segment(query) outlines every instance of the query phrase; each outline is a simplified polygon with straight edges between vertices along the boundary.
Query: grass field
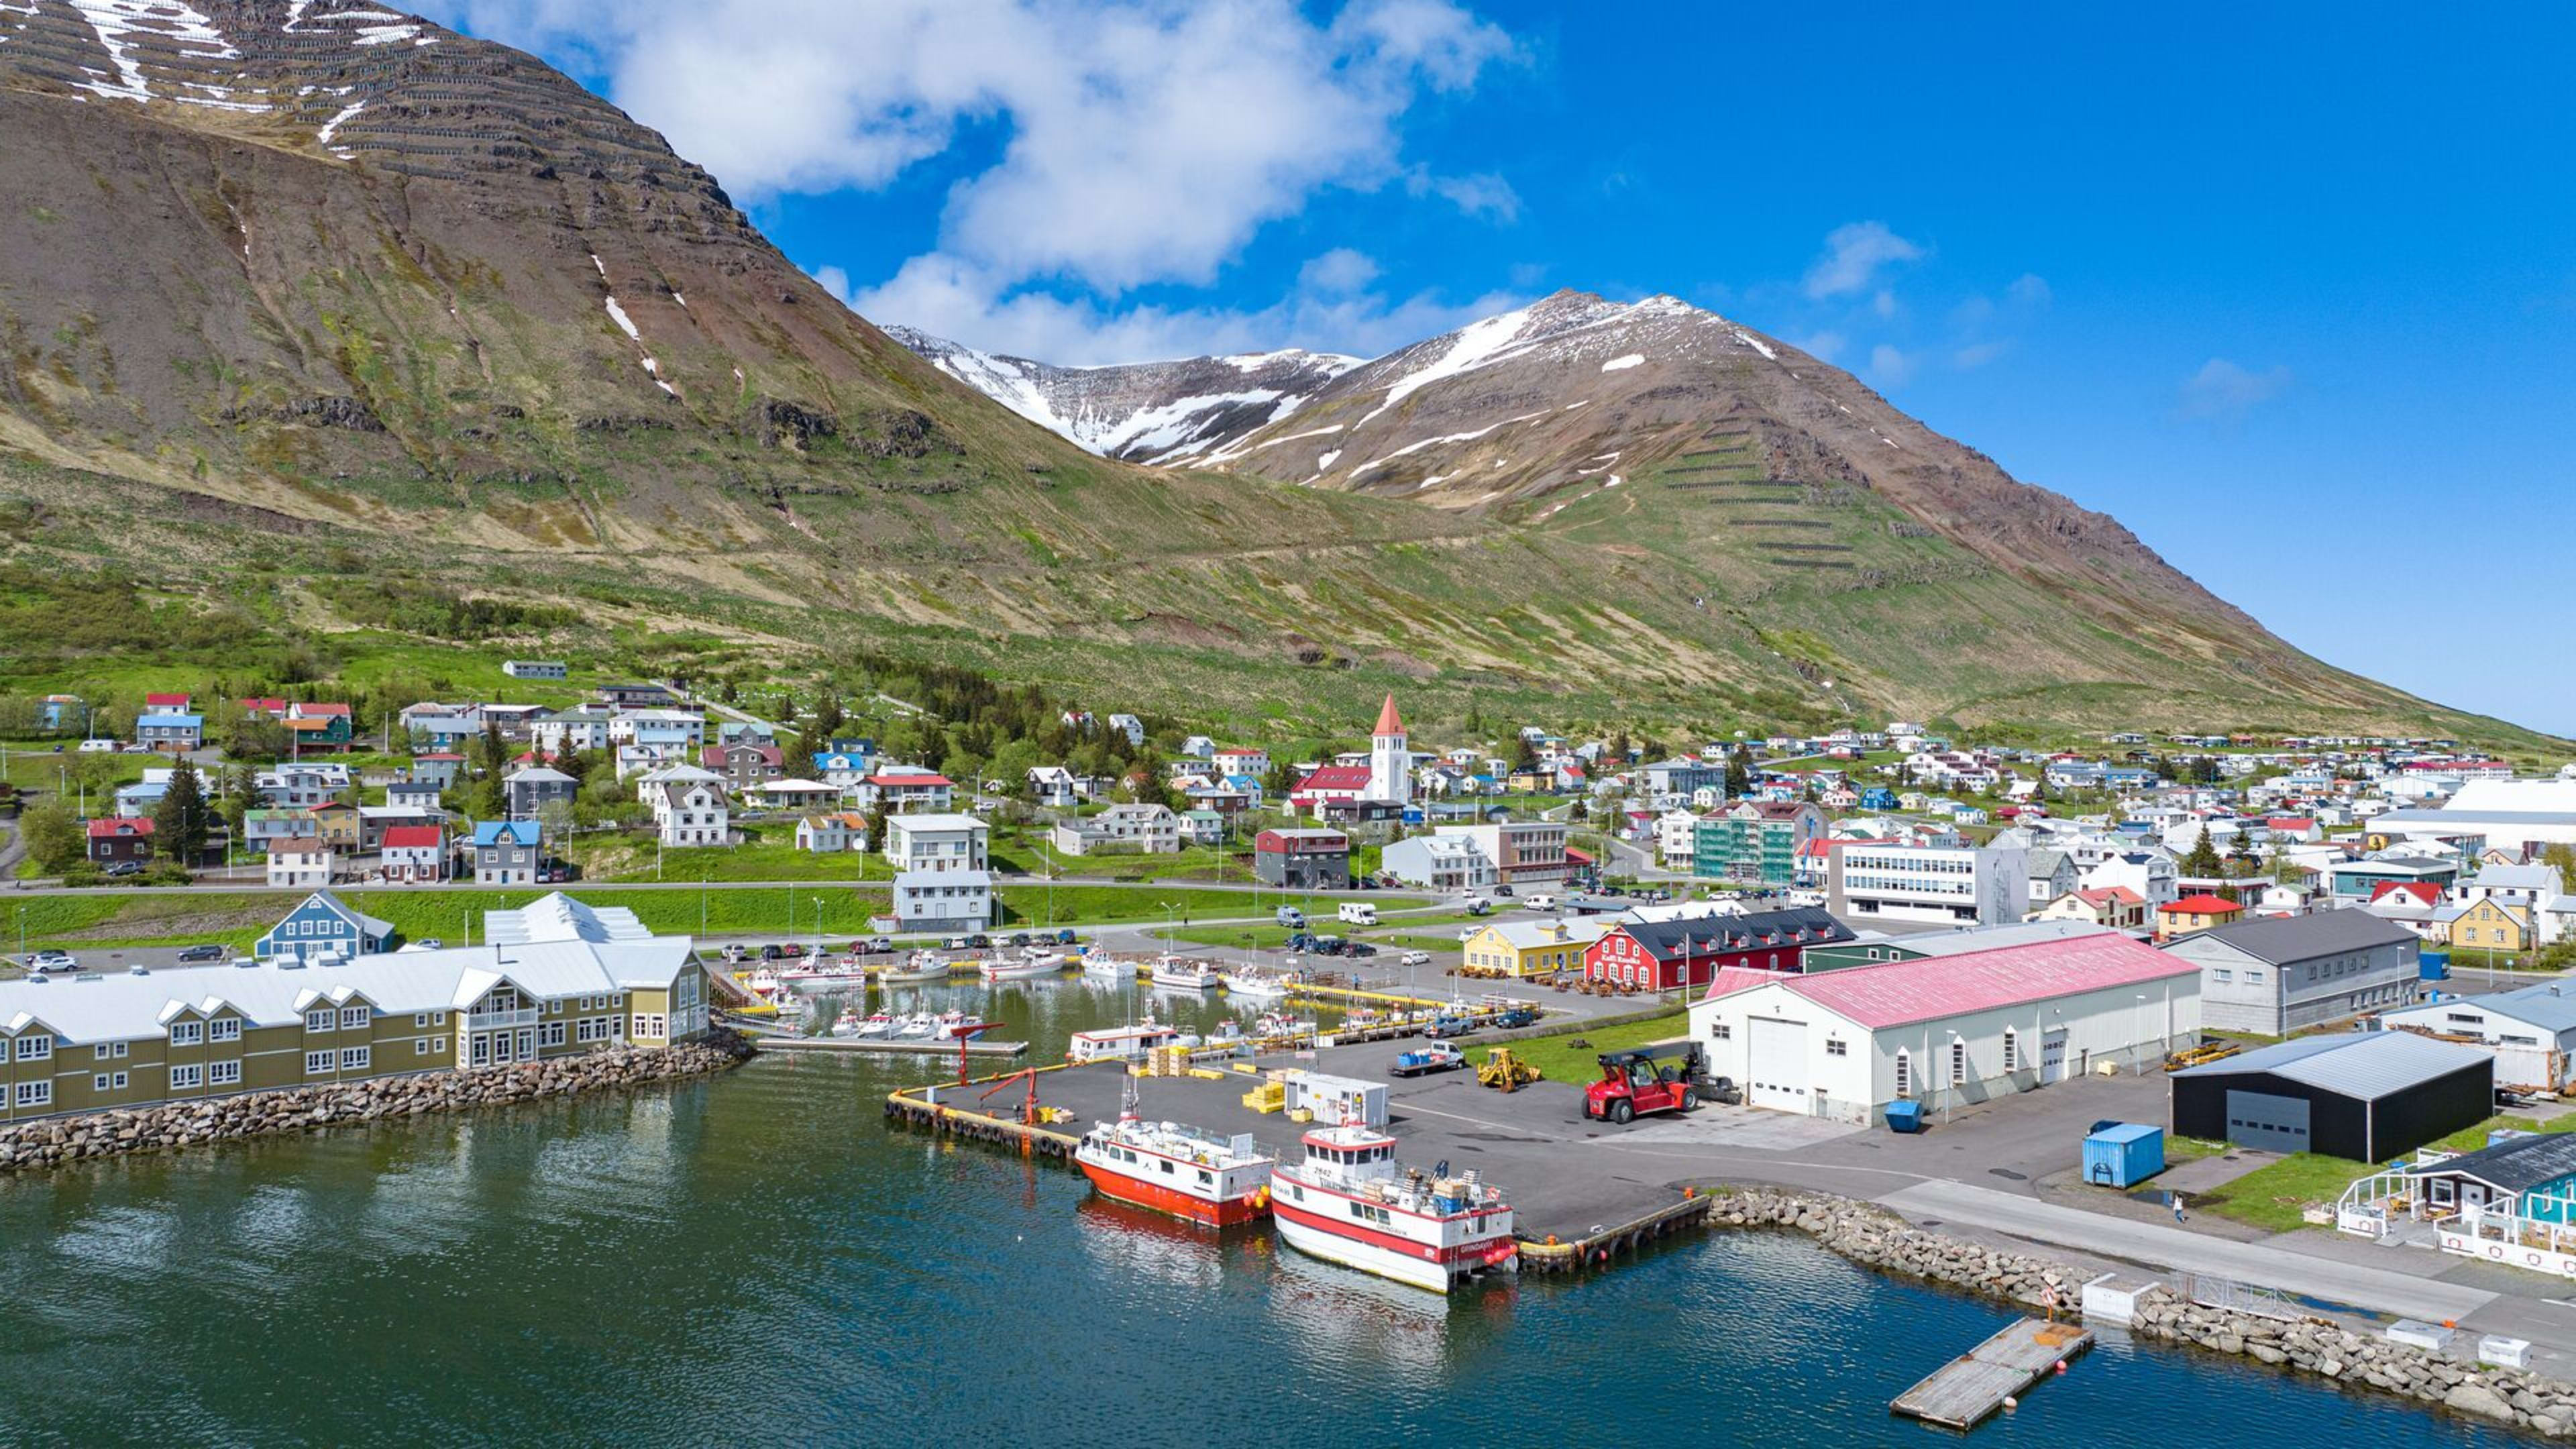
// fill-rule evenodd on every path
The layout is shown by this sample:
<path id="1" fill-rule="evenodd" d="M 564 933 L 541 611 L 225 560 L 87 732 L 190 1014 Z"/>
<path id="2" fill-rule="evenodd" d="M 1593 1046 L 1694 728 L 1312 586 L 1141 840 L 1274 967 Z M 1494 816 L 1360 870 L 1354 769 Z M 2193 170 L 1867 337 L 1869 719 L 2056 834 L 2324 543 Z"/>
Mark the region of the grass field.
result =
<path id="1" fill-rule="evenodd" d="M 1680 1010 L 1641 1020 L 1602 1026 L 1574 1025 L 1564 1032 L 1510 1043 L 1516 1055 L 1539 1068 L 1549 1080 L 1581 1085 L 1600 1075 L 1596 1057 L 1603 1052 L 1632 1048 L 1687 1036 L 1687 1010 Z M 1471 1054 L 1481 1061 L 1481 1050 Z"/>
<path id="2" fill-rule="evenodd" d="M 2290 1231 L 2304 1226 L 2302 1212 L 2307 1205 L 2334 1202 L 2352 1182 L 2380 1169 L 2378 1165 L 2304 1152 L 2260 1168 L 2189 1202 L 2190 1207 L 2273 1231 Z M 2498 1116 L 2452 1134 L 2434 1144 L 2457 1152 L 2485 1146 L 2489 1132 L 2501 1128 L 2557 1133 L 2576 1131 L 2576 1112 L 2536 1123 L 2528 1119 Z"/>

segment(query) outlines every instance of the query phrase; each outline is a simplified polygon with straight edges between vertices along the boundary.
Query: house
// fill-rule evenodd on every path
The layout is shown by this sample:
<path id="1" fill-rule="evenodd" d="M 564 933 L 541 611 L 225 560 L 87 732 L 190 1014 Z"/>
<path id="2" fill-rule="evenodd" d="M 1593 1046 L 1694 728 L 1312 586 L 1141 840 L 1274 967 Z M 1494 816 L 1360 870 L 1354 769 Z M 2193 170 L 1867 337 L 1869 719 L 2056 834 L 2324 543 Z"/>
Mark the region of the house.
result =
<path id="1" fill-rule="evenodd" d="M 2455 951 L 2465 949 L 2491 952 L 2522 952 L 2533 945 L 2533 915 L 2530 908 L 2508 904 L 2496 898 L 2482 898 L 2463 904 L 2453 904 L 2434 911 L 2440 939 Z"/>
<path id="2" fill-rule="evenodd" d="M 144 696 L 143 715 L 185 714 L 191 710 L 192 697 L 185 693 L 148 693 Z"/>
<path id="3" fill-rule="evenodd" d="M 1203 760 L 1211 760 L 1216 752 L 1216 745 L 1210 737 L 1194 734 L 1184 738 L 1178 753 L 1185 757 Z"/>
<path id="4" fill-rule="evenodd" d="M 1889 935 L 1874 931 L 1857 933 L 1848 941 L 1808 948 L 1801 959 L 1800 970 L 1809 974 L 1883 962 L 1955 956 L 2103 934 L 2108 929 L 2084 921 L 2033 921 L 1995 926 Z"/>
<path id="5" fill-rule="evenodd" d="M 601 706 L 586 705 L 566 710 L 550 711 L 531 720 L 528 727 L 529 741 L 535 749 L 557 759 L 576 753 L 608 750 L 614 742 L 610 732 L 615 713 Z"/>
<path id="6" fill-rule="evenodd" d="M 347 752 L 355 745 L 353 712 L 348 704 L 331 702 L 299 702 L 289 706 L 282 722 L 289 733 L 293 748 L 297 751 Z"/>
<path id="7" fill-rule="evenodd" d="M 440 809 L 444 790 L 434 782 L 415 780 L 407 781 L 397 780 L 384 786 L 387 806 L 416 811 L 436 811 Z"/>
<path id="8" fill-rule="evenodd" d="M 706 721 L 703 715 L 692 711 L 666 708 L 624 708 L 610 718 L 609 726 L 611 743 L 659 747 L 680 747 L 693 751 L 705 746 Z"/>
<path id="9" fill-rule="evenodd" d="M 1288 798 L 1292 810 L 1322 819 L 1328 805 L 1353 804 L 1369 797 L 1373 774 L 1371 766 L 1327 764 L 1309 771 L 1289 793 Z"/>
<path id="10" fill-rule="evenodd" d="M 270 842 L 265 861 L 266 884 L 275 889 L 304 889 L 328 886 L 334 882 L 337 856 L 333 849 L 316 836 L 279 838 Z"/>
<path id="11" fill-rule="evenodd" d="M 2387 1010 L 2378 1018 L 2385 1029 L 2412 1031 L 2449 1040 L 2464 1040 L 2483 1047 L 2495 1061 L 2495 1080 L 2500 1086 L 2560 1093 L 2576 1086 L 2576 989 L 2551 981 L 2491 995 L 2449 998 Z"/>
<path id="12" fill-rule="evenodd" d="M 94 865 L 104 866 L 122 862 L 147 863 L 153 854 L 155 822 L 148 818 L 119 818 L 89 820 L 86 825 L 87 858 Z"/>
<path id="13" fill-rule="evenodd" d="M 570 805 L 579 793 L 580 782 L 573 776 L 546 766 L 529 766 L 510 773 L 503 782 L 507 808 L 514 817 L 533 818 L 548 804 Z"/>
<path id="14" fill-rule="evenodd" d="M 1387 844 L 1381 854 L 1381 872 L 1412 886 L 1446 892 L 1490 892 L 1499 881 L 1495 865 L 1475 841 L 1442 829 L 1430 835 L 1413 836 Z"/>
<path id="15" fill-rule="evenodd" d="M 1541 820 L 1501 821 L 1476 825 L 1435 827 L 1435 836 L 1468 840 L 1490 863 L 1494 882 L 1521 892 L 1564 883 L 1571 877 L 1572 865 L 1568 848 L 1569 828 L 1563 823 Z"/>
<path id="16" fill-rule="evenodd" d="M 1620 919 L 1584 952 L 1583 968 L 1587 980 L 1643 990 L 1672 990 L 1704 986 L 1725 969 L 1795 973 L 1802 970 L 1804 953 L 1810 948 L 1851 942 L 1855 933 L 1821 909 L 1802 907 L 1770 912 L 1650 921 Z"/>
<path id="17" fill-rule="evenodd" d="M 1952 925 L 1997 925 L 2021 920 L 2027 911 L 2027 851 L 2015 846 L 1910 847 L 1886 842 L 1827 842 L 1826 905 L 1839 918 L 1859 921 L 1894 920 Z"/>
<path id="18" fill-rule="evenodd" d="M 386 880 L 403 883 L 441 882 L 447 878 L 445 835 L 441 827 L 434 825 L 405 825 L 390 827 L 384 832 L 379 845 L 379 867 Z"/>
<path id="19" fill-rule="evenodd" d="M 1205 808 L 1192 808 L 1181 815 L 1181 829 L 1184 843 L 1196 846 L 1210 846 L 1221 845 L 1227 837 L 1229 816 L 1221 811 Z"/>
<path id="20" fill-rule="evenodd" d="M 2369 900 L 2382 882 L 2425 882 L 2447 892 L 2461 873 L 2458 865 L 2453 860 L 2421 858 L 2369 858 L 2331 865 L 2326 870 L 2329 891 L 2339 904 Z"/>
<path id="21" fill-rule="evenodd" d="M 813 758 L 815 773 L 825 782 L 846 790 L 862 781 L 872 771 L 876 751 L 873 739 L 833 739 L 827 749 L 816 753 Z"/>
<path id="22" fill-rule="evenodd" d="M 2158 942 L 2169 941 L 2181 936 L 2236 922 L 2244 916 L 2244 908 L 2240 902 L 2216 895 L 2194 894 L 2155 908 L 2155 935 Z"/>
<path id="23" fill-rule="evenodd" d="M 562 661 L 542 660 L 506 660 L 501 668 L 506 676 L 517 679 L 562 680 L 568 678 L 568 664 Z"/>
<path id="24" fill-rule="evenodd" d="M 324 800 L 310 809 L 316 837 L 326 846 L 340 853 L 354 854 L 360 850 L 363 837 L 363 818 L 356 807 L 339 800 Z"/>
<path id="25" fill-rule="evenodd" d="M 798 850 L 818 853 L 865 851 L 869 846 L 867 817 L 861 812 L 846 811 L 811 815 L 799 821 L 795 838 Z"/>
<path id="26" fill-rule="evenodd" d="M 45 697 L 38 706 L 39 728 L 48 733 L 68 729 L 76 713 L 84 721 L 88 718 L 85 703 L 79 696 L 67 694 L 52 694 Z"/>
<path id="27" fill-rule="evenodd" d="M 745 792 L 784 775 L 784 752 L 777 744 L 759 739 L 737 739 L 705 747 L 699 762 L 701 767 L 719 775 L 730 790 Z"/>
<path id="28" fill-rule="evenodd" d="M 1125 737 L 1132 748 L 1141 748 L 1145 742 L 1146 732 L 1145 726 L 1139 717 L 1125 713 L 1113 713 L 1107 717 L 1107 728 Z"/>
<path id="29" fill-rule="evenodd" d="M 898 874 L 935 874 L 954 871 L 988 872 L 989 827 L 981 819 L 961 814 L 914 814 L 888 817 L 886 839 L 882 845 L 884 855 Z"/>
<path id="30" fill-rule="evenodd" d="M 1265 749 L 1244 747 L 1214 750 L 1210 757 L 1220 777 L 1247 776 L 1259 779 L 1267 776 L 1271 767 L 1270 757 Z"/>
<path id="31" fill-rule="evenodd" d="M 1813 805 L 1797 801 L 1745 801 L 1701 820 L 1696 829 L 1693 870 L 1694 875 L 1783 889 L 1794 884 L 1798 846 L 1825 833 L 1825 816 Z"/>
<path id="32" fill-rule="evenodd" d="M 2403 1032 L 2384 1031 L 2300 1037 L 2169 1075 L 2175 1134 L 2283 1153 L 2312 1152 L 2359 1162 L 2382 1162 L 2484 1120 L 2493 1109 L 2494 1060 L 2479 1047 Z"/>
<path id="33" fill-rule="evenodd" d="M 170 754 L 193 753 L 203 748 L 202 716 L 173 711 L 147 713 L 137 716 L 134 725 L 135 741 L 156 752 Z"/>
<path id="34" fill-rule="evenodd" d="M 2052 903 L 2078 889 L 2078 868 L 2070 851 L 2050 846 L 2037 846 L 2026 850 L 2026 867 L 2030 906 L 2039 907 Z"/>
<path id="35" fill-rule="evenodd" d="M 542 838 L 540 825 L 534 819 L 477 822 L 471 840 L 476 885 L 522 885 L 534 883 L 542 864 Z"/>
<path id="36" fill-rule="evenodd" d="M 146 779 L 118 787 L 113 795 L 113 811 L 115 815 L 129 819 L 147 817 L 153 814 L 170 788 L 166 771 L 156 772 L 147 771 Z M 159 779 L 147 778 L 155 772 L 164 776 Z"/>
<path id="37" fill-rule="evenodd" d="M 730 807 L 720 786 L 712 781 L 671 779 L 654 790 L 647 802 L 655 814 L 658 841 L 665 847 L 730 846 Z"/>
<path id="38" fill-rule="evenodd" d="M 1045 808 L 1070 809 L 1079 803 L 1080 795 L 1076 778 L 1071 771 L 1061 766 L 1038 766 L 1027 769 L 1025 777 L 1035 804 Z"/>
<path id="39" fill-rule="evenodd" d="M 676 696 L 663 685 L 645 683 L 626 683 L 600 686 L 596 693 L 603 702 L 622 709 L 642 709 L 663 707 L 676 703 Z"/>
<path id="40" fill-rule="evenodd" d="M 1082 855 L 1108 850 L 1150 854 L 1177 852 L 1180 848 L 1180 817 L 1160 803 L 1124 803 L 1111 806 L 1097 816 L 1066 821 L 1057 825 L 1051 835 L 1056 848 L 1069 854 Z"/>
<path id="41" fill-rule="evenodd" d="M 256 942 L 253 954 L 261 962 L 295 961 L 308 965 L 329 958 L 348 961 L 389 951 L 393 930 L 392 925 L 350 908 L 329 890 L 316 890 Z"/>
<path id="42" fill-rule="evenodd" d="M 2080 888 L 2093 889 L 2123 886 L 2140 895 L 2152 907 L 2175 901 L 2181 894 L 2178 868 L 2171 857 L 2159 850 L 2126 850 L 2108 854 L 2088 866 L 2078 859 Z"/>
<path id="43" fill-rule="evenodd" d="M 835 803 L 842 794 L 837 788 L 819 781 L 804 779 L 780 778 L 767 781 L 753 788 L 747 795 L 747 803 L 765 808 L 799 811 L 817 810 Z"/>
<path id="44" fill-rule="evenodd" d="M 2095 890 L 2075 890 L 2063 894 L 2038 913 L 2033 919 L 2083 921 L 2116 930 L 2140 930 L 2146 926 L 2147 909 L 2143 898 L 2124 886 Z"/>
<path id="45" fill-rule="evenodd" d="M 864 809 L 881 807 L 891 814 L 948 812 L 954 804 L 954 783 L 939 773 L 911 767 L 885 766 L 865 778 L 854 789 L 845 791 L 845 798 Z"/>
<path id="46" fill-rule="evenodd" d="M 2140 1067 L 2199 1037 L 2198 974 L 2191 966 L 2117 933 L 2098 932 L 1990 950 L 1799 975 L 1728 971 L 1689 1009 L 1690 1037 L 1704 1048 L 1709 1071 L 1742 1082 L 1750 1106 L 1853 1123 L 1876 1122 L 1891 1101 L 1912 1100 L 1934 1107 L 1985 1101 L 2089 1074 L 2098 1062 Z"/>
<path id="47" fill-rule="evenodd" d="M 1254 837 L 1253 870 L 1256 880 L 1283 890 L 1337 890 L 1349 888 L 1350 880 L 1350 837 L 1338 830 L 1318 828 L 1265 829 Z"/>
<path id="48" fill-rule="evenodd" d="M 316 970 L 286 951 L 262 965 L 162 968 L 81 982 L 0 982 L 0 1122 L 81 1113 L 566 1056 L 614 1045 L 660 1047 L 696 1036 L 707 1028 L 706 983 L 685 939 L 622 935 L 612 939 L 547 939 L 506 950 L 495 946 L 357 956 Z M 487 912 L 487 932 L 501 942 L 503 917 L 537 914 L 544 901 L 525 912 Z"/>
<path id="49" fill-rule="evenodd" d="M 892 887 L 895 929 L 908 932 L 947 933 L 980 931 L 991 924 L 993 907 L 992 876 L 986 868 L 903 871 L 896 874 Z"/>
<path id="50" fill-rule="evenodd" d="M 1613 927 L 1608 917 L 1579 917 L 1498 921 L 1482 926 L 1462 941 L 1462 967 L 1465 975 L 1519 977 L 1582 970 L 1588 949 Z"/>
<path id="51" fill-rule="evenodd" d="M 480 708 L 452 706 L 427 702 L 405 707 L 398 716 L 399 723 L 416 750 L 424 748 L 433 752 L 451 752 L 482 733 Z"/>
<path id="52" fill-rule="evenodd" d="M 2204 1026 L 2279 1037 L 2365 1012 L 2412 1002 L 2419 978 L 2417 938 L 2403 926 L 2362 910 L 2350 909 L 2222 923 L 2184 936 L 2165 946 L 2166 953 L 2201 967 Z"/>
<path id="53" fill-rule="evenodd" d="M 254 808 L 244 812 L 242 839 L 245 847 L 264 852 L 277 840 L 316 836 L 317 828 L 310 810 Z"/>
<path id="54" fill-rule="evenodd" d="M 434 785 L 443 790 L 454 785 L 463 772 L 466 757 L 458 753 L 439 751 L 414 754 L 408 774 L 411 781 Z"/>

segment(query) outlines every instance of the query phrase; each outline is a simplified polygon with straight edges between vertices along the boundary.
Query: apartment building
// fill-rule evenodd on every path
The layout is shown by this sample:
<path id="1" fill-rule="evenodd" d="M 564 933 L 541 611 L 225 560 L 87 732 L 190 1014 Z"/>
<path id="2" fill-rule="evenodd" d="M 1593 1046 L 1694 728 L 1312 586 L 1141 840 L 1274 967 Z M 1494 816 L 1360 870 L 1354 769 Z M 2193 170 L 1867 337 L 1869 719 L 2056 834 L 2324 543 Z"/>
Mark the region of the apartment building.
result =
<path id="1" fill-rule="evenodd" d="M 2027 906 L 2027 851 L 2019 847 L 1913 847 L 1877 842 L 1829 842 L 1825 885 L 1830 912 L 1848 921 L 1903 921 L 1958 926 L 1992 926 L 2022 920 Z"/>

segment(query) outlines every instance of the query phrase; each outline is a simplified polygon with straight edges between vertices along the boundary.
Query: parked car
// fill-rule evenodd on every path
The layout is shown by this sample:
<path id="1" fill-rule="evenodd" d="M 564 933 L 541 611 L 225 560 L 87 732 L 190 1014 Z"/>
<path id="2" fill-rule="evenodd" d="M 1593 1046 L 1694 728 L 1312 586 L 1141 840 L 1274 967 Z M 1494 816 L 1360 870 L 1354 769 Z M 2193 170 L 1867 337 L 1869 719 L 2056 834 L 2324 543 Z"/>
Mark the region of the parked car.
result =
<path id="1" fill-rule="evenodd" d="M 761 947 L 759 951 L 759 959 L 765 962 L 776 961 L 784 958 L 784 953 L 779 945 L 772 944 Z"/>
<path id="2" fill-rule="evenodd" d="M 60 950 L 49 949 L 36 952 L 28 959 L 27 966 L 30 971 L 41 974 L 58 974 L 77 972 L 79 963 L 71 954 Z"/>
<path id="3" fill-rule="evenodd" d="M 1069 946 L 1077 943 L 1077 936 L 1074 928 L 1061 928 L 1055 933 L 1054 938 L 1056 944 Z"/>
<path id="4" fill-rule="evenodd" d="M 722 959 L 729 964 L 739 963 L 747 958 L 750 953 L 747 947 L 740 943 L 730 943 L 723 948 Z"/>
<path id="5" fill-rule="evenodd" d="M 130 860 L 112 862 L 104 869 L 103 874 L 111 878 L 130 877 L 140 875 L 145 870 L 141 862 Z"/>
<path id="6" fill-rule="evenodd" d="M 986 933 L 976 933 L 967 938 L 969 948 L 980 950 L 989 948 L 993 945 L 992 938 Z"/>
<path id="7" fill-rule="evenodd" d="M 1009 936 L 1008 943 L 1012 948 L 1024 948 L 1033 944 L 1031 934 L 1024 932 L 1020 932 Z"/>
<path id="8" fill-rule="evenodd" d="M 955 951 L 972 949 L 974 939 L 967 936 L 960 935 L 947 938 L 944 943 L 944 949 Z"/>
<path id="9" fill-rule="evenodd" d="M 424 949 L 429 950 L 443 949 L 443 939 L 434 938 L 425 938 L 416 943 Z"/>
<path id="10" fill-rule="evenodd" d="M 1404 952 L 1399 963 L 1409 967 L 1429 965 L 1432 959 L 1430 952 L 1419 950 Z"/>
<path id="11" fill-rule="evenodd" d="M 140 743 L 125 744 L 119 752 L 125 754 L 147 754 L 152 752 L 151 747 Z"/>
<path id="12" fill-rule="evenodd" d="M 1493 1021 L 1495 1026 L 1507 1029 L 1514 1029 L 1535 1025 L 1539 1020 L 1539 1014 L 1536 1010 L 1525 1007 L 1514 1007 L 1504 1011 Z"/>
<path id="13" fill-rule="evenodd" d="M 1425 1030 L 1425 1036 L 1437 1040 L 1461 1036 L 1474 1029 L 1474 1023 L 1469 1018 L 1444 1014 L 1436 1018 Z"/>
<path id="14" fill-rule="evenodd" d="M 1498 896 L 1510 897 L 1515 894 L 1514 888 L 1508 884 L 1499 884 L 1494 887 L 1493 893 Z"/>
<path id="15" fill-rule="evenodd" d="M 801 959 L 805 954 L 805 949 L 801 944 L 790 942 L 784 944 L 777 948 L 780 956 L 785 959 Z"/>
<path id="16" fill-rule="evenodd" d="M 213 944 L 202 944 L 184 949 L 178 955 L 177 960 L 182 963 L 193 963 L 225 960 L 227 950 L 222 946 Z"/>

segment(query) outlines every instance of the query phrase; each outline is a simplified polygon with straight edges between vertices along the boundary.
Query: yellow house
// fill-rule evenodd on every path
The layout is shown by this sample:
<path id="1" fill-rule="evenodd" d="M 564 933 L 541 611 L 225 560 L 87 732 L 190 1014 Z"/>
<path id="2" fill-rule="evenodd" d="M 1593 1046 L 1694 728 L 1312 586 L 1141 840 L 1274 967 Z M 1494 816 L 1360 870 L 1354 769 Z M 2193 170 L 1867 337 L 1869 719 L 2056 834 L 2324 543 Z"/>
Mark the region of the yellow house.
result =
<path id="1" fill-rule="evenodd" d="M 2239 902 L 2208 894 L 2195 894 L 2158 907 L 2155 913 L 2155 937 L 2160 942 L 2219 926 L 2231 924 L 2243 918 L 2245 909 Z"/>
<path id="2" fill-rule="evenodd" d="M 1581 969 L 1586 949 L 1612 927 L 1609 919 L 1576 917 L 1568 919 L 1520 920 L 1490 924 L 1468 936 L 1462 944 L 1462 975 L 1487 977 L 1517 977 Z"/>
<path id="3" fill-rule="evenodd" d="M 2434 922 L 2444 941 L 2453 948 L 2516 952 L 2530 948 L 2530 928 L 2526 916 L 2516 907 L 2488 897 L 2462 906 L 2447 908 L 2434 914 Z"/>

